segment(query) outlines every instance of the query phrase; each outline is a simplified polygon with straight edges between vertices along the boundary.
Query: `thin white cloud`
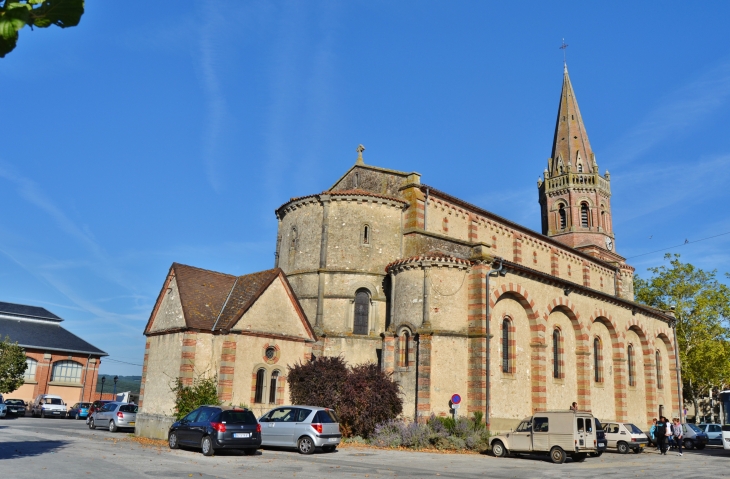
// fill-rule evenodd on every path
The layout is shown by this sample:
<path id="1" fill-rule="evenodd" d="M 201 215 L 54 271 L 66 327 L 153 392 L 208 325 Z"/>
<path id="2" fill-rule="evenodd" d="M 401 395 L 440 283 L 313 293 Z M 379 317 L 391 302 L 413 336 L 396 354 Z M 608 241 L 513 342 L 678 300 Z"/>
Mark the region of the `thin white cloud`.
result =
<path id="1" fill-rule="evenodd" d="M 632 161 L 654 146 L 672 136 L 685 134 L 700 124 L 702 119 L 707 117 L 726 103 L 730 97 L 730 59 L 725 59 L 715 67 L 705 72 L 696 80 L 668 95 L 660 106 L 648 114 L 646 118 L 605 153 L 611 158 L 614 166 Z"/>

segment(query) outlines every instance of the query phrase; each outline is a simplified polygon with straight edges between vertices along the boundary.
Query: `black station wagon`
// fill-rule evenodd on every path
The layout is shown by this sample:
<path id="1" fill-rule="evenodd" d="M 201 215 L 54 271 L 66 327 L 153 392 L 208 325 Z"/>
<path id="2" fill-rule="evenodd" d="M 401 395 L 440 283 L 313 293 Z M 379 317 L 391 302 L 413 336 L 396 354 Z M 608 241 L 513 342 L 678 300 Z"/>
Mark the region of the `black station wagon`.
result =
<path id="1" fill-rule="evenodd" d="M 173 424 L 170 428 L 168 435 L 168 444 L 171 449 L 175 449 L 181 446 L 200 448 L 205 456 L 212 456 L 217 449 L 240 449 L 247 455 L 254 455 L 261 445 L 261 428 L 254 414 L 248 409 L 219 406 L 201 406 Z"/>

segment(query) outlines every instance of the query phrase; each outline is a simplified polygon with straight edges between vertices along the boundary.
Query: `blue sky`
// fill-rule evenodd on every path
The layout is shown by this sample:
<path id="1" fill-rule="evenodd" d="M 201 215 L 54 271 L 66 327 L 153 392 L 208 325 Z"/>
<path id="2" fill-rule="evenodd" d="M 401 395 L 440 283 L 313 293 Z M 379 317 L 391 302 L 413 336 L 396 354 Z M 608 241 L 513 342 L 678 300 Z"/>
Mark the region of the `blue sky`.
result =
<path id="1" fill-rule="evenodd" d="M 273 266 L 276 231 L 274 209 L 292 197 L 326 190 L 356 159 L 355 146 L 364 143 L 366 163 L 423 174 L 422 181 L 539 231 L 536 181 L 549 157 L 562 79 L 561 39 L 565 37 L 571 78 L 599 167 L 611 171 L 616 251 L 630 259 L 639 274 L 663 262 L 662 253 L 642 254 L 730 231 L 730 29 L 730 2 L 445 2 L 417 1 L 265 2 L 177 2 L 174 7 L 138 2 L 90 2 L 78 28 L 22 31 L 17 49 L 0 62 L 0 78 L 6 122 L 0 150 L 0 300 L 43 306 L 66 319 L 64 326 L 110 353 L 110 359 L 141 365 L 144 346 L 143 328 L 172 261 L 239 275 Z M 700 267 L 730 272 L 730 234 L 670 250 Z M 104 360 L 102 373 L 140 374 L 141 367 Z"/>

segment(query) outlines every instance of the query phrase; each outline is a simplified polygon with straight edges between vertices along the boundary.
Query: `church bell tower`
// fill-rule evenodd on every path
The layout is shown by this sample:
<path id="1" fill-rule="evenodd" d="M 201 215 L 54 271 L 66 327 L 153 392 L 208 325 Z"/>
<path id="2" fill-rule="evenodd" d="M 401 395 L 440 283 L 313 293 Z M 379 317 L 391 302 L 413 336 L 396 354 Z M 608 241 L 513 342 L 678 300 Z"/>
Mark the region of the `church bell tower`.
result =
<path id="1" fill-rule="evenodd" d="M 538 180 L 539 196 L 542 218 L 542 233 L 564 244 L 606 261 L 623 260 L 615 251 L 610 202 L 610 176 L 608 171 L 601 177 L 596 159 L 591 147 L 569 76 L 566 64 L 565 69 L 552 149 L 552 154 L 544 171 L 544 178 Z"/>

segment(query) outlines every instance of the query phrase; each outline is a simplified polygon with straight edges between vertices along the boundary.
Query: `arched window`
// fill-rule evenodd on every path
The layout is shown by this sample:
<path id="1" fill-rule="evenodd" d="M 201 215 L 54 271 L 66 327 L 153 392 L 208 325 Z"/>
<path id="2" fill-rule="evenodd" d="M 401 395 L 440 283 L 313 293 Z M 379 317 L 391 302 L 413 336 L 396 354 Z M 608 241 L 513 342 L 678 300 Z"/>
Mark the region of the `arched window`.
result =
<path id="1" fill-rule="evenodd" d="M 354 311 L 354 321 L 353 334 L 366 335 L 368 334 L 368 325 L 370 301 L 370 295 L 368 291 L 363 289 L 357 291 L 355 298 Z"/>
<path id="2" fill-rule="evenodd" d="M 410 336 L 408 331 L 402 331 L 399 337 L 399 364 L 401 368 L 407 368 L 408 366 L 409 358 Z"/>
<path id="3" fill-rule="evenodd" d="M 567 224 L 567 216 L 564 205 L 560 204 L 558 212 L 559 216 L 560 229 L 562 230 L 566 228 Z"/>
<path id="4" fill-rule="evenodd" d="M 264 368 L 260 368 L 257 372 L 256 375 L 255 392 L 254 403 L 263 403 L 265 384 L 265 374 L 266 372 Z"/>
<path id="5" fill-rule="evenodd" d="M 553 378 L 561 378 L 562 369 L 561 366 L 561 339 L 560 330 L 556 328 L 553 332 Z"/>
<path id="6" fill-rule="evenodd" d="M 512 366 L 510 346 L 511 332 L 511 322 L 508 318 L 504 318 L 502 325 L 502 371 L 505 373 L 512 373 Z"/>
<path id="7" fill-rule="evenodd" d="M 663 389 L 662 365 L 661 355 L 658 349 L 655 353 L 656 370 L 657 382 L 657 389 Z"/>
<path id="8" fill-rule="evenodd" d="M 277 392 L 278 380 L 279 376 L 279 372 L 280 371 L 276 370 L 272 372 L 270 381 L 269 402 L 271 404 L 276 404 Z"/>
<path id="9" fill-rule="evenodd" d="M 82 365 L 74 361 L 59 361 L 53 364 L 51 381 L 57 382 L 74 383 L 80 383 L 81 381 Z"/>
<path id="10" fill-rule="evenodd" d="M 633 347 L 630 343 L 628 346 L 628 364 L 629 386 L 636 386 L 635 376 L 634 365 L 634 352 Z"/>
<path id="11" fill-rule="evenodd" d="M 359 172 L 355 172 L 353 176 L 353 188 L 358 188 L 359 186 Z"/>
<path id="12" fill-rule="evenodd" d="M 362 244 L 365 245 L 369 245 L 370 243 L 371 237 L 371 233 L 370 231 L 371 229 L 369 225 L 365 224 L 363 227 L 362 236 Z"/>
<path id="13" fill-rule="evenodd" d="M 26 363 L 27 367 L 24 376 L 24 381 L 35 381 L 37 362 L 35 359 L 30 358 L 26 358 Z"/>
<path id="14" fill-rule="evenodd" d="M 595 337 L 593 347 L 594 345 L 594 378 L 596 383 L 600 383 L 603 382 L 602 346 L 601 341 L 599 337 Z"/>
<path id="15" fill-rule="evenodd" d="M 581 226 L 584 227 L 589 227 L 589 207 L 587 203 L 581 203 Z"/>

